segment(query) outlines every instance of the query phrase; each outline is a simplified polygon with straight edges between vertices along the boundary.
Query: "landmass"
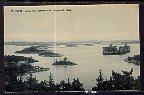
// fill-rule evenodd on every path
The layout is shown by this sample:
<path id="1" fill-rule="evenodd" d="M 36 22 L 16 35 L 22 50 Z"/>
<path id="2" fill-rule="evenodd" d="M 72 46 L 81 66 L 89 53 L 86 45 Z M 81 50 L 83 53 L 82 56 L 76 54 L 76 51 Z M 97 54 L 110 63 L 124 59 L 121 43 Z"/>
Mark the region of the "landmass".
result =
<path id="1" fill-rule="evenodd" d="M 61 57 L 64 56 L 58 53 L 55 53 L 51 51 L 47 51 L 45 52 L 39 53 L 39 56 L 48 57 Z"/>
<path id="2" fill-rule="evenodd" d="M 30 47 L 24 48 L 24 49 L 20 51 L 16 51 L 15 53 L 29 54 L 39 54 L 39 56 L 48 57 L 59 57 L 64 56 L 58 53 L 55 53 L 50 50 L 49 49 L 48 51 L 46 46 L 32 46 Z"/>
<path id="3" fill-rule="evenodd" d="M 38 54 L 42 52 L 46 51 L 46 49 L 40 49 L 36 46 L 33 46 L 25 48 L 24 49 L 20 51 L 16 51 L 15 53 L 19 53 L 28 54 Z"/>
<path id="4" fill-rule="evenodd" d="M 86 46 L 95 46 L 92 44 L 83 44 Z"/>
<path id="5" fill-rule="evenodd" d="M 108 41 L 102 40 L 88 40 L 86 41 L 77 41 L 63 42 L 56 42 L 50 41 L 52 42 L 35 42 L 21 41 L 16 41 L 18 42 L 14 41 L 8 42 L 4 42 L 4 45 L 11 45 L 22 46 L 37 45 L 46 45 L 51 46 L 53 44 L 61 45 L 72 44 L 80 44 L 91 43 L 95 44 L 108 43 L 119 43 L 124 44 L 122 43 L 133 44 L 138 44 L 141 42 L 137 40 L 112 40 Z"/>
<path id="6" fill-rule="evenodd" d="M 18 56 L 12 55 L 6 55 L 4 56 L 6 64 L 8 62 L 12 63 L 10 62 L 19 63 L 31 63 L 38 62 L 38 60 L 36 60 L 31 57 Z"/>
<path id="7" fill-rule="evenodd" d="M 73 44 L 66 44 L 66 47 L 79 47 L 77 45 Z"/>
<path id="8" fill-rule="evenodd" d="M 76 63 L 70 62 L 71 61 L 67 60 L 67 57 L 66 56 L 63 60 L 57 61 L 57 60 L 51 65 L 78 65 Z"/>
<path id="9" fill-rule="evenodd" d="M 18 56 L 12 55 L 5 55 L 4 57 L 5 67 L 5 71 L 8 72 L 15 72 L 16 75 L 20 76 L 24 75 L 28 73 L 34 73 L 38 72 L 45 71 L 49 70 L 49 68 L 46 68 L 37 66 L 33 66 L 30 64 L 29 63 L 39 62 L 31 57 Z"/>
<path id="10" fill-rule="evenodd" d="M 129 63 L 132 63 L 136 65 L 140 65 L 140 54 L 138 55 L 134 55 L 133 57 L 129 57 L 129 56 L 125 59 L 123 60 Z"/>

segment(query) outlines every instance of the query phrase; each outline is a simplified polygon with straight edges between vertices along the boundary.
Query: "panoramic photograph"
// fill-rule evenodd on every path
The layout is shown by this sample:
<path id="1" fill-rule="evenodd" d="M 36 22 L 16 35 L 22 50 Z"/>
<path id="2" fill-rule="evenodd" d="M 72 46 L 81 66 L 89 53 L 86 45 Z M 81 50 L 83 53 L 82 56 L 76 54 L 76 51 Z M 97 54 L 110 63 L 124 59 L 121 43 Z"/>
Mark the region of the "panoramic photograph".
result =
<path id="1" fill-rule="evenodd" d="M 140 52 L 139 29 L 139 4 L 99 4 L 97 5 L 60 5 L 26 6 L 4 6 L 4 56 L 5 78 L 5 92 L 37 91 L 46 91 L 50 92 L 52 91 L 56 92 L 61 91 L 100 91 L 123 90 L 140 90 Z"/>

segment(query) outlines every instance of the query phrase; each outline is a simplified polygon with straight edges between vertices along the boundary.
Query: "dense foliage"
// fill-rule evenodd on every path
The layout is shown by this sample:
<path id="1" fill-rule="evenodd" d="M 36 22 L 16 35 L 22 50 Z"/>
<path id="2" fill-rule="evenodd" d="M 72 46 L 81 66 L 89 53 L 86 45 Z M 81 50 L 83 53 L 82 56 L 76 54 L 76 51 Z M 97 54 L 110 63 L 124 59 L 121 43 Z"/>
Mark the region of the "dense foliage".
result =
<path id="1" fill-rule="evenodd" d="M 47 52 L 43 52 L 39 53 L 39 56 L 48 57 L 61 57 L 62 55 L 58 53 L 55 53 L 51 51 L 45 51 Z"/>
<path id="2" fill-rule="evenodd" d="M 46 80 L 39 82 L 38 81 L 35 76 L 34 78 L 32 74 L 24 81 L 22 81 L 21 76 L 19 79 L 14 73 L 9 75 L 9 80 L 6 81 L 6 86 L 5 86 L 6 91 L 84 91 L 83 85 L 79 80 L 78 78 L 73 80 L 72 82 L 69 81 L 69 77 L 67 82 L 66 83 L 63 79 L 60 83 L 55 84 L 52 74 L 50 73 L 48 81 Z M 101 70 L 99 77 L 96 79 L 97 83 L 95 87 L 92 87 L 92 90 L 95 91 L 115 90 L 139 90 L 140 88 L 140 77 L 139 77 L 136 79 L 135 80 L 133 76 L 131 76 L 132 72 L 132 69 L 130 72 L 124 71 L 123 70 L 123 74 L 115 73 L 117 72 L 112 71 L 112 77 L 111 75 L 110 80 L 104 80 L 103 76 L 102 75 Z"/>
<path id="3" fill-rule="evenodd" d="M 38 62 L 38 60 L 36 60 L 31 57 L 18 56 L 12 55 L 6 55 L 4 56 L 5 60 L 4 58 L 5 63 L 17 63 L 21 61 L 25 63 L 31 63 Z"/>
<path id="4" fill-rule="evenodd" d="M 15 72 L 16 75 L 23 75 L 27 73 L 33 73 L 42 71 L 46 71 L 50 69 L 49 68 L 45 68 L 37 66 L 33 66 L 30 64 L 29 63 L 39 62 L 31 57 L 16 56 L 14 55 L 5 55 L 4 57 L 5 65 L 5 69 L 8 75 L 9 72 L 10 74 L 14 72 Z"/>
<path id="5" fill-rule="evenodd" d="M 29 54 L 39 54 L 39 56 L 48 57 L 59 57 L 64 56 L 58 53 L 55 53 L 50 50 L 49 49 L 48 51 L 46 46 L 30 46 L 32 47 L 27 47 L 20 51 L 16 51 L 15 53 Z"/>
<path id="6" fill-rule="evenodd" d="M 125 60 L 126 62 L 135 64 L 136 65 L 140 65 L 140 54 L 138 55 L 134 55 L 133 57 L 129 57 L 129 55 Z"/>
<path id="7" fill-rule="evenodd" d="M 69 81 L 69 77 L 67 82 L 63 80 L 59 83 L 56 83 L 54 82 L 52 74 L 50 72 L 49 78 L 50 79 L 39 82 L 38 81 L 31 73 L 29 77 L 28 76 L 24 82 L 20 76 L 24 74 L 29 73 L 30 70 L 34 69 L 33 66 L 28 63 L 19 63 L 23 57 L 21 57 L 18 60 L 16 56 L 9 57 L 11 56 L 5 56 L 5 90 L 9 92 L 14 91 L 84 91 L 83 85 L 78 78 L 73 80 L 72 82 Z M 115 90 L 139 90 L 140 88 L 140 77 L 136 78 L 135 78 L 132 76 L 133 70 L 132 68 L 131 71 L 122 71 L 122 74 L 116 72 L 112 70 L 112 77 L 111 75 L 109 79 L 104 79 L 102 73 L 102 71 L 100 70 L 98 78 L 96 79 L 97 83 L 95 87 L 92 87 L 92 90 L 95 91 Z M 67 58 L 64 58 L 63 61 L 67 61 Z"/>
<path id="8" fill-rule="evenodd" d="M 57 61 L 57 60 L 51 65 L 78 65 L 76 63 L 70 62 L 67 58 L 66 56 L 63 60 Z"/>
<path id="9" fill-rule="evenodd" d="M 104 80 L 104 78 L 103 78 L 101 70 L 100 69 L 99 76 L 96 80 L 97 82 L 96 86 L 91 89 L 94 91 L 98 91 L 113 90 L 139 90 L 140 88 L 140 78 L 139 76 L 136 80 L 132 75 L 133 69 L 132 67 L 131 71 L 127 72 L 129 71 L 122 71 L 123 74 L 122 74 L 115 72 L 112 70 L 112 75 L 108 81 L 108 79 Z"/>
<path id="10" fill-rule="evenodd" d="M 49 79 L 47 82 L 46 80 L 39 82 L 38 81 L 31 73 L 29 78 L 28 76 L 27 79 L 24 81 L 22 81 L 21 77 L 17 79 L 16 76 L 12 76 L 11 78 L 12 78 L 9 82 L 8 80 L 5 87 L 6 91 L 84 91 L 83 84 L 81 83 L 80 82 L 78 78 L 77 79 L 73 79 L 73 81 L 74 82 L 70 83 L 68 78 L 68 82 L 65 82 L 63 79 L 59 84 L 55 84 L 53 80 L 52 74 L 50 73 Z"/>
<path id="11" fill-rule="evenodd" d="M 28 63 L 37 62 L 37 60 L 36 60 L 31 57 L 15 56 L 13 55 L 9 56 L 11 55 L 6 55 L 5 57 L 4 55 L 5 67 L 5 83 L 6 91 L 21 91 L 22 88 L 19 87 L 22 86 L 24 82 L 23 83 L 21 79 L 17 79 L 18 76 L 21 76 L 27 73 L 35 72 L 44 71 L 48 70 L 48 68 L 45 68 L 37 66 L 33 66 L 30 64 Z"/>
<path id="12" fill-rule="evenodd" d="M 39 50 L 37 46 L 32 46 L 30 47 L 24 48 L 24 49 L 20 51 L 16 51 L 15 53 L 19 53 L 30 54 L 38 54 L 47 50 Z"/>

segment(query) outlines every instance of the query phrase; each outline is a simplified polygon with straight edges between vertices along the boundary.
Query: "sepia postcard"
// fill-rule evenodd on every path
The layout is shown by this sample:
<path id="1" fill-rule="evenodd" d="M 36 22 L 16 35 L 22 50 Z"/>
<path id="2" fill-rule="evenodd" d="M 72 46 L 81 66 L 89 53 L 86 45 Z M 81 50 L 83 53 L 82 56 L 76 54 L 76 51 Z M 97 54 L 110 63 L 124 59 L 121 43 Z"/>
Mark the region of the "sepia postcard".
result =
<path id="1" fill-rule="evenodd" d="M 43 91 L 50 92 L 85 91 L 125 91 L 140 90 L 140 48 L 139 25 L 139 4 L 98 4 L 94 5 L 52 5 L 30 6 L 4 6 L 4 56 L 5 78 L 5 92 L 13 92 L 36 91 L 40 92 Z"/>

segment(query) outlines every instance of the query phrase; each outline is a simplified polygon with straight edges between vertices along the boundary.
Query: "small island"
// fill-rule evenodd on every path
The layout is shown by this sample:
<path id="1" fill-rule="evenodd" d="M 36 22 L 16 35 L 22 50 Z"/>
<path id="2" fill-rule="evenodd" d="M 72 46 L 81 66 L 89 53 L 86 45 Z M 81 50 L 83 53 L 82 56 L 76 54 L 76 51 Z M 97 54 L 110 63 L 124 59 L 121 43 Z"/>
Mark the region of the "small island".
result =
<path id="1" fill-rule="evenodd" d="M 16 51 L 15 53 L 19 53 L 28 54 L 38 54 L 42 52 L 46 51 L 46 49 L 40 49 L 40 47 L 36 46 L 30 46 L 32 47 L 24 48 L 24 49 L 20 51 Z"/>
<path id="2" fill-rule="evenodd" d="M 124 60 L 125 62 L 132 63 L 136 65 L 140 65 L 140 54 L 138 55 L 134 55 L 133 57 L 129 57 L 129 56 L 125 59 Z"/>
<path id="3" fill-rule="evenodd" d="M 83 44 L 86 46 L 95 46 L 92 44 Z"/>
<path id="4" fill-rule="evenodd" d="M 69 47 L 79 47 L 77 45 L 73 44 L 67 44 L 64 46 Z"/>
<path id="5" fill-rule="evenodd" d="M 58 53 L 55 53 L 51 51 L 47 51 L 45 52 L 39 53 L 39 56 L 48 57 L 61 57 L 64 56 Z"/>
<path id="6" fill-rule="evenodd" d="M 76 63 L 70 62 L 71 61 L 67 60 L 67 57 L 66 56 L 63 60 L 57 61 L 57 60 L 51 65 L 71 65 L 69 66 L 78 65 Z"/>

